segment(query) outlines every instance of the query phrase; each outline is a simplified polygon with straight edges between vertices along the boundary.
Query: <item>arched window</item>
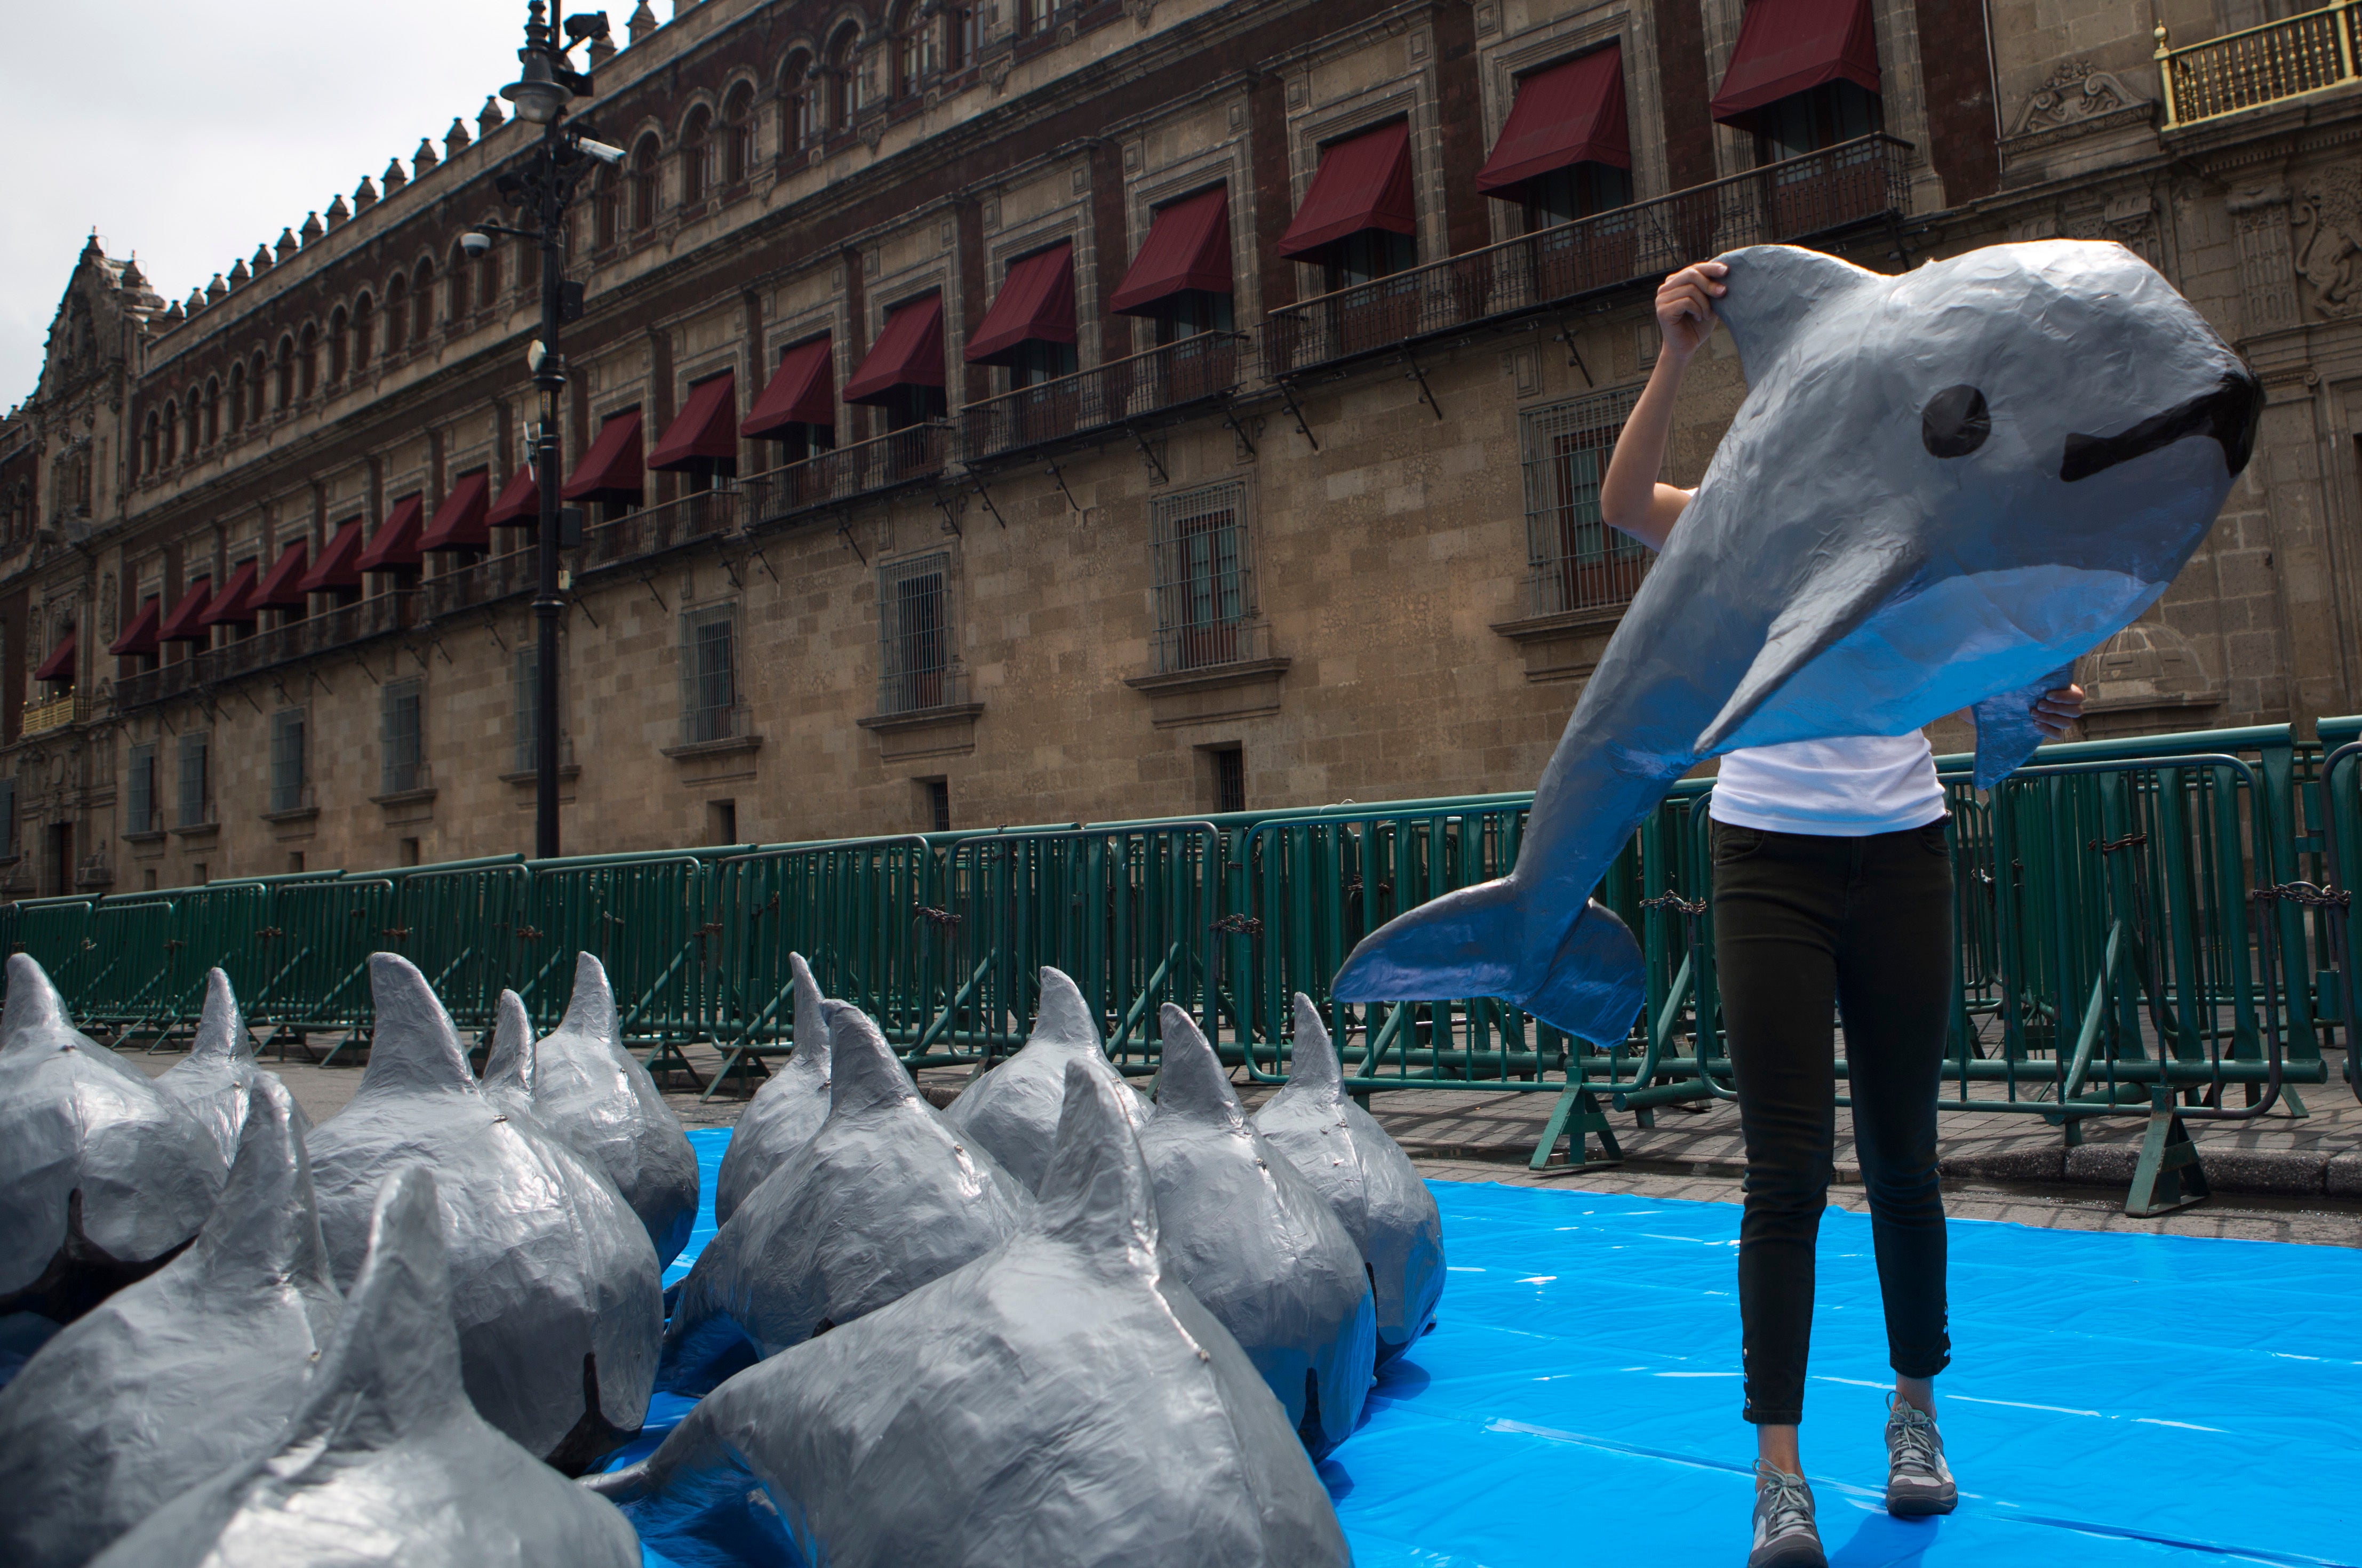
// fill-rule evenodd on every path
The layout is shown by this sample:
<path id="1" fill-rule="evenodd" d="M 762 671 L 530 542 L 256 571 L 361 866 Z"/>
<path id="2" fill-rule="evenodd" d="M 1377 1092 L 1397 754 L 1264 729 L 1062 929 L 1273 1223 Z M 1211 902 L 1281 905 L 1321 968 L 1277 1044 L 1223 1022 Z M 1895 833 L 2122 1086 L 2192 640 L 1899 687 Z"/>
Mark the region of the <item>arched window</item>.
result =
<path id="1" fill-rule="evenodd" d="M 168 400 L 164 407 L 162 424 L 162 441 L 161 462 L 167 466 L 177 460 L 179 450 L 180 425 L 180 410 L 176 402 Z"/>
<path id="2" fill-rule="evenodd" d="M 594 249 L 603 250 L 616 245 L 624 231 L 625 180 L 612 169 L 602 169 L 599 173 L 592 198 L 592 242 Z"/>
<path id="3" fill-rule="evenodd" d="M 1054 15 L 1054 0 L 1016 0 L 1019 35 L 1026 37 L 1039 36 L 1050 31 Z"/>
<path id="4" fill-rule="evenodd" d="M 950 4 L 940 7 L 943 29 L 942 47 L 942 71 L 947 74 L 963 71 L 975 62 L 978 50 L 978 6 L 969 4 Z"/>
<path id="5" fill-rule="evenodd" d="M 490 308 L 497 303 L 501 290 L 501 253 L 498 247 L 489 248 L 474 263 L 476 273 L 473 292 L 479 308 Z"/>
<path id="6" fill-rule="evenodd" d="M 731 90 L 723 103 L 721 147 L 721 179 L 725 187 L 736 187 L 747 179 L 753 161 L 753 91 L 750 85 L 742 82 Z"/>
<path id="7" fill-rule="evenodd" d="M 243 362 L 233 364 L 230 374 L 228 391 L 228 429 L 234 436 L 242 428 L 245 418 L 247 375 Z"/>
<path id="8" fill-rule="evenodd" d="M 434 264 L 430 259 L 422 259 L 414 271 L 412 291 L 414 306 L 413 342 L 424 344 L 431 334 L 434 315 L 433 304 Z"/>
<path id="9" fill-rule="evenodd" d="M 811 54 L 800 50 L 790 56 L 782 75 L 780 105 L 781 125 L 780 145 L 786 153 L 805 156 L 817 142 L 820 127 L 818 111 L 819 85 L 813 79 L 813 63 Z"/>
<path id="10" fill-rule="evenodd" d="M 679 145 L 679 157 L 681 171 L 681 198 L 684 205 L 693 205 L 702 202 L 708 194 L 711 149 L 711 114 L 701 104 L 692 110 L 686 122 Z"/>
<path id="11" fill-rule="evenodd" d="M 258 348 L 252 358 L 248 381 L 249 390 L 248 419 L 250 423 L 261 423 L 265 411 L 265 391 L 270 372 L 268 357 L 262 349 Z"/>
<path id="12" fill-rule="evenodd" d="M 296 382 L 296 352 L 293 337 L 283 336 L 279 346 L 277 369 L 276 411 L 283 413 L 291 409 L 294 402 Z"/>
<path id="13" fill-rule="evenodd" d="M 860 108 L 859 34 L 855 25 L 849 22 L 840 28 L 829 45 L 826 86 L 828 94 L 827 127 L 833 132 L 849 131 Z"/>
<path id="14" fill-rule="evenodd" d="M 150 408 L 147 414 L 143 427 L 141 449 L 141 472 L 151 475 L 158 469 L 160 458 L 160 423 L 157 412 Z"/>
<path id="15" fill-rule="evenodd" d="M 186 406 L 185 418 L 185 449 L 188 457 L 193 460 L 202 448 L 203 421 L 203 399 L 200 392 L 193 388 Z"/>
<path id="16" fill-rule="evenodd" d="M 911 96 L 920 93 L 922 83 L 931 68 L 929 39 L 930 24 L 918 3 L 904 4 L 893 23 L 892 73 L 889 97 L 896 98 Z"/>
<path id="17" fill-rule="evenodd" d="M 408 338 L 407 284 L 403 276 L 398 273 L 389 282 L 385 306 L 385 348 L 389 355 L 396 354 L 406 345 Z"/>
<path id="18" fill-rule="evenodd" d="M 644 232 L 651 228 L 656 221 L 658 175 L 659 143 L 653 132 L 640 138 L 633 152 L 630 175 L 631 222 L 634 232 Z"/>
<path id="19" fill-rule="evenodd" d="M 446 324 L 455 324 L 464 319 L 469 314 L 468 264 L 463 252 L 455 245 L 446 282 Z"/>
<path id="20" fill-rule="evenodd" d="M 308 323 L 303 330 L 299 356 L 300 380 L 300 395 L 308 400 L 316 391 L 318 364 L 317 347 L 317 330 Z"/>
<path id="21" fill-rule="evenodd" d="M 218 441 L 221 430 L 221 386 L 217 378 L 209 378 L 204 389 L 203 436 L 203 445 L 208 448 Z"/>
<path id="22" fill-rule="evenodd" d="M 374 304 L 370 295 L 365 293 L 355 303 L 351 326 L 352 346 L 349 361 L 353 370 L 357 372 L 367 368 L 372 355 L 375 324 Z"/>

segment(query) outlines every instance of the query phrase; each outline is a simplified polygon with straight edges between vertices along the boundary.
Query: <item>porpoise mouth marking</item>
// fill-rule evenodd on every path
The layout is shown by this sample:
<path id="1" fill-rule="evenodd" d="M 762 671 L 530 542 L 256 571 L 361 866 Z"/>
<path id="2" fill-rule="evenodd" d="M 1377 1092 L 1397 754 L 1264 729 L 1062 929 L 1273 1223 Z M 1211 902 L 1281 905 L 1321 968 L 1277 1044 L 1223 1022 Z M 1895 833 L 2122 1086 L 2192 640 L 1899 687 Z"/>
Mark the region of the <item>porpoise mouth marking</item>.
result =
<path id="1" fill-rule="evenodd" d="M 2251 374 L 2241 371 L 2226 373 L 2214 390 L 2147 419 L 2115 436 L 2102 436 L 2071 432 L 2065 441 L 2060 480 L 2076 482 L 2191 436 L 2212 436 L 2221 446 L 2229 474 L 2235 476 L 2244 470 L 2251 456 L 2262 403 L 2259 385 Z"/>

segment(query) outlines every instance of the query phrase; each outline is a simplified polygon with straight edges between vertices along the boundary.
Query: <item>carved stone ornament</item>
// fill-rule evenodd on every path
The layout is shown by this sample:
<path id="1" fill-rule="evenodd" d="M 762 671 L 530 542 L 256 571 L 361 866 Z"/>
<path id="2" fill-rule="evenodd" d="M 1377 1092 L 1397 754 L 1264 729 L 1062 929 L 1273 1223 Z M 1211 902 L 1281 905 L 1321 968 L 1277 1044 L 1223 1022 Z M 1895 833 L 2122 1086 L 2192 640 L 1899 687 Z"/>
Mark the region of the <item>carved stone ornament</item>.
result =
<path id="1" fill-rule="evenodd" d="M 2290 219 L 2298 233 L 2295 267 L 2307 287 L 2304 291 L 2312 312 L 2323 316 L 2351 316 L 2362 313 L 2362 167 L 2343 160 L 2322 171 L 2291 203 Z"/>
<path id="2" fill-rule="evenodd" d="M 2012 134 L 2021 136 L 2069 127 L 2128 109 L 2148 107 L 2150 101 L 2137 95 L 2112 72 L 2095 71 L 2088 59 L 2063 62 L 2045 83 L 2031 95 Z"/>
<path id="3" fill-rule="evenodd" d="M 1127 0 L 1126 10 L 1141 28 L 1145 29 L 1152 24 L 1156 0 Z"/>
<path id="4" fill-rule="evenodd" d="M 1001 90 L 1010 75 L 1012 64 L 1011 57 L 1005 52 L 987 61 L 983 67 L 983 74 L 988 83 L 996 93 Z"/>
<path id="5" fill-rule="evenodd" d="M 875 153 L 881 142 L 886 126 L 885 118 L 881 116 L 867 120 L 859 127 L 858 133 L 859 138 L 871 152 Z"/>

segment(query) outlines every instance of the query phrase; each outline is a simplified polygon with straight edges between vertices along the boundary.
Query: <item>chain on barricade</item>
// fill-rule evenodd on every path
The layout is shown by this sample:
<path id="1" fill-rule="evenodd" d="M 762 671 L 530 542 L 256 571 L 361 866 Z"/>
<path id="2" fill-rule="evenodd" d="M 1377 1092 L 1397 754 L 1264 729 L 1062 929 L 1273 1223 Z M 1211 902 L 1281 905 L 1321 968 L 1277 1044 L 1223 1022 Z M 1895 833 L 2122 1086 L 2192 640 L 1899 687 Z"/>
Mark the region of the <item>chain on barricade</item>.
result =
<path id="1" fill-rule="evenodd" d="M 955 929 L 962 922 L 963 917 L 958 913 L 944 908 L 921 904 L 914 906 L 914 920 L 922 920 L 944 931 Z"/>
<path id="2" fill-rule="evenodd" d="M 1211 923 L 1209 930 L 1217 933 L 1243 936 L 1253 939 L 1260 939 L 1264 933 L 1264 923 L 1257 918 L 1239 913 L 1231 913 L 1220 917 Z"/>
<path id="3" fill-rule="evenodd" d="M 2134 831 L 2114 840 L 2091 839 L 2086 846 L 2091 850 L 2103 855 L 2111 855 L 2126 848 L 2143 845 L 2147 842 L 2146 834 Z"/>

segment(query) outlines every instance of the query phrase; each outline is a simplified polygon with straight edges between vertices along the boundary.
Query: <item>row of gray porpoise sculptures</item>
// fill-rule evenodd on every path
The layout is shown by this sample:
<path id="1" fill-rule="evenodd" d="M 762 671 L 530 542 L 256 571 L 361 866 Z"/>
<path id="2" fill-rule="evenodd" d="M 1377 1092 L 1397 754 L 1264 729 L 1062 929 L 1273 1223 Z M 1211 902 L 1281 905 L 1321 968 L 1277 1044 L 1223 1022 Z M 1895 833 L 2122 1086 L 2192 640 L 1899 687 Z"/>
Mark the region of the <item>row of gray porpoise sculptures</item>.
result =
<path id="1" fill-rule="evenodd" d="M 565 1022 L 536 1043 L 514 996 L 503 996 L 495 1080 L 479 1086 L 448 1015 L 408 961 L 381 953 L 370 961 L 377 1020 L 368 1066 L 350 1105 L 312 1128 L 275 1076 L 259 1069 L 226 975 L 213 971 L 191 1056 L 153 1080 L 75 1030 L 55 988 L 33 959 L 12 955 L 0 1031 L 0 1339 L 18 1352 L 0 1393 L 0 1474 L 11 1478 L 0 1514 L 0 1562 L 19 1568 L 83 1564 L 637 1562 L 631 1530 L 611 1507 L 565 1481 L 638 1431 L 649 1398 L 661 1329 L 660 1262 L 685 1243 L 699 1201 L 695 1153 L 644 1069 L 624 1052 L 604 971 L 584 954 Z"/>

